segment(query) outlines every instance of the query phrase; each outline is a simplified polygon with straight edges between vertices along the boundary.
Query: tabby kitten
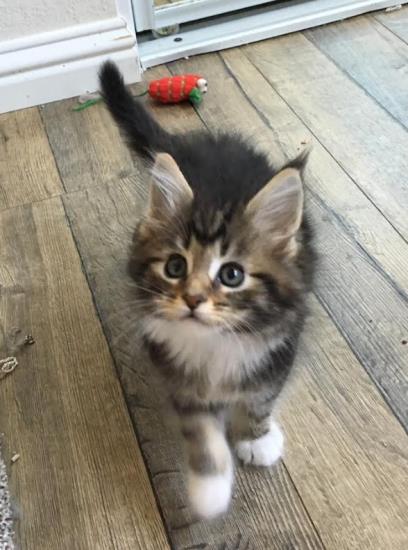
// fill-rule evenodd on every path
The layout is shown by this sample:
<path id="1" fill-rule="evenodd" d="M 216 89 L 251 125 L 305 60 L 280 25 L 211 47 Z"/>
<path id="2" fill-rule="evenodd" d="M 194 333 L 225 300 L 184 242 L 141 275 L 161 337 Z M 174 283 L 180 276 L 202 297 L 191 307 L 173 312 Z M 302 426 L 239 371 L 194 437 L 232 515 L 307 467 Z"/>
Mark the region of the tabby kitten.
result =
<path id="1" fill-rule="evenodd" d="M 290 373 L 305 314 L 305 296 L 311 285 L 314 256 L 309 225 L 303 212 L 303 189 L 301 176 L 305 158 L 299 158 L 277 171 L 262 154 L 237 135 L 198 133 L 174 136 L 164 130 L 125 88 L 123 80 L 115 65 L 109 62 L 103 65 L 100 74 L 101 88 L 108 107 L 132 148 L 153 161 L 149 203 L 145 217 L 136 229 L 129 262 L 129 273 L 136 282 L 137 297 L 143 314 L 143 336 L 153 361 L 164 377 L 173 405 L 179 416 L 188 454 L 188 489 L 191 505 L 199 516 L 209 518 L 224 512 L 229 505 L 233 480 L 233 459 L 226 435 L 226 424 L 230 428 L 237 455 L 246 464 L 269 467 L 278 460 L 283 451 L 283 435 L 271 416 L 274 403 Z"/>

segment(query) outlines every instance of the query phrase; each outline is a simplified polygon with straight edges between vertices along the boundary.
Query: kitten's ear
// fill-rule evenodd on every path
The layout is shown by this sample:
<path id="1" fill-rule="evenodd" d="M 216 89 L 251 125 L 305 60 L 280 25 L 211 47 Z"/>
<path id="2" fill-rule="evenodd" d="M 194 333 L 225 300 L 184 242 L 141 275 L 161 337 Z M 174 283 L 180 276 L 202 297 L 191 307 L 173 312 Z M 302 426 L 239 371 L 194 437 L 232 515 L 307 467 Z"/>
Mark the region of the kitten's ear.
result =
<path id="1" fill-rule="evenodd" d="M 300 168 L 289 166 L 278 173 L 251 199 L 246 208 L 246 213 L 253 224 L 261 234 L 270 234 L 271 242 L 274 246 L 290 255 L 295 251 L 295 237 L 302 220 L 304 195 Z"/>
<path id="2" fill-rule="evenodd" d="M 150 194 L 150 215 L 155 218 L 158 214 L 161 219 L 166 213 L 169 214 L 173 213 L 187 204 L 191 203 L 193 196 L 193 192 L 172 156 L 166 153 L 158 153 L 152 171 L 152 178 Z"/>

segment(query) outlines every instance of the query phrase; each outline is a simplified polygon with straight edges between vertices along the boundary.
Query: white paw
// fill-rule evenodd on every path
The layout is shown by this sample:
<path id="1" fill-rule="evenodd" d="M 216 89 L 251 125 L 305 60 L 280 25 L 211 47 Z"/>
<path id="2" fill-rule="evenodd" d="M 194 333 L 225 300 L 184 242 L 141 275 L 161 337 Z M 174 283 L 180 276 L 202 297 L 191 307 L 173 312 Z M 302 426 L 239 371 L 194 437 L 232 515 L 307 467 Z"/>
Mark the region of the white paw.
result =
<path id="1" fill-rule="evenodd" d="M 239 458 L 246 464 L 252 464 L 258 466 L 270 466 L 277 462 L 282 455 L 283 451 L 284 441 L 283 435 L 276 423 L 272 422 L 271 423 L 270 431 L 260 438 L 253 440 L 243 440 L 238 442 L 236 446 L 236 451 Z"/>
<path id="2" fill-rule="evenodd" d="M 188 482 L 188 492 L 191 505 L 196 514 L 202 518 L 209 519 L 225 512 L 228 508 L 231 497 L 232 481 L 232 471 L 229 470 L 224 474 L 202 476 L 190 471 Z"/>

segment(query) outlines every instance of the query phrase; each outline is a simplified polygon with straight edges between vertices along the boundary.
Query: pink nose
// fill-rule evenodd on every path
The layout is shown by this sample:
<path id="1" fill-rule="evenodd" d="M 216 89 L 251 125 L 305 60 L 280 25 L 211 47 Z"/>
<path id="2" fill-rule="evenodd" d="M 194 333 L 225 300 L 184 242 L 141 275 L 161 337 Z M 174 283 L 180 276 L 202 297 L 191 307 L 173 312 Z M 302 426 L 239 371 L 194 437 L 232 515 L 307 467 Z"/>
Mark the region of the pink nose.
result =
<path id="1" fill-rule="evenodd" d="M 200 304 L 206 301 L 206 297 L 202 294 L 198 294 L 192 295 L 187 294 L 183 296 L 184 300 L 190 309 L 193 310 L 197 308 Z"/>

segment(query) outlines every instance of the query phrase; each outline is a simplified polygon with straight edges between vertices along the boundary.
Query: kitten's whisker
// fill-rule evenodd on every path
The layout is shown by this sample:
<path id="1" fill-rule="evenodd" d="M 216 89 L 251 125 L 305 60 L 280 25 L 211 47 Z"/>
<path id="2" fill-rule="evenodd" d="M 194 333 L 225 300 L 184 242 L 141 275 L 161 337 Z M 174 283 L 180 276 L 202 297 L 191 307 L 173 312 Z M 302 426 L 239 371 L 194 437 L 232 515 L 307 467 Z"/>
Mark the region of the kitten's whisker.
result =
<path id="1" fill-rule="evenodd" d="M 234 324 L 234 328 L 237 329 L 243 328 L 247 329 L 248 332 L 254 336 L 258 337 L 262 335 L 261 334 L 260 331 L 255 328 L 250 322 L 244 319 L 236 319 L 236 321 Z"/>
<path id="2" fill-rule="evenodd" d="M 114 335 L 111 342 L 113 348 L 117 348 L 121 341 L 125 340 L 123 345 L 120 346 L 122 351 L 127 348 L 127 345 L 131 345 L 132 350 L 134 350 L 136 345 L 140 343 L 139 348 L 141 345 L 141 341 L 142 331 L 140 321 L 137 319 L 133 319 L 122 327 L 120 331 L 114 331 L 118 333 Z"/>
<path id="3" fill-rule="evenodd" d="M 143 291 L 151 294 L 157 296 L 162 297 L 164 296 L 169 297 L 171 296 L 163 291 L 159 291 L 154 289 L 148 288 L 142 285 L 136 284 L 135 282 L 135 287 Z"/>

